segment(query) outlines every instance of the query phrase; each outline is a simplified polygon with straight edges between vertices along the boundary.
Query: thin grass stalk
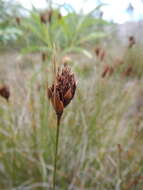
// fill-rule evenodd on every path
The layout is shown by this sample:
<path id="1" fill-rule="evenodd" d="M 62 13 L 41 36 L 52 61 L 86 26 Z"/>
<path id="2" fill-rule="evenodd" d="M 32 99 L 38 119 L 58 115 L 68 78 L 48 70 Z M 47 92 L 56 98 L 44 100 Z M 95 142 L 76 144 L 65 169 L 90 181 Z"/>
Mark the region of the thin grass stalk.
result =
<path id="1" fill-rule="evenodd" d="M 117 171 L 118 177 L 119 182 L 118 182 L 121 189 L 122 189 L 122 179 L 121 166 L 122 158 L 121 157 L 122 149 L 120 144 L 116 145 L 118 146 L 118 167 Z"/>
<path id="2" fill-rule="evenodd" d="M 58 72 L 56 72 L 56 64 L 55 59 L 53 59 L 54 69 L 55 78 L 54 82 L 50 88 L 49 86 L 47 93 L 48 93 L 48 97 L 51 101 L 54 109 L 56 113 L 57 119 L 56 139 L 55 148 L 55 158 L 54 162 L 53 181 L 53 190 L 55 190 L 56 180 L 57 163 L 58 155 L 59 134 L 60 132 L 60 123 L 61 117 L 63 113 L 65 107 L 70 103 L 74 96 L 76 88 L 76 82 L 74 76 L 69 67 L 65 64 L 60 73 L 60 69 L 58 67 Z"/>
<path id="3" fill-rule="evenodd" d="M 55 190 L 56 182 L 56 177 L 57 167 L 58 153 L 59 138 L 60 130 L 60 122 L 61 116 L 57 115 L 57 123 L 56 138 L 55 150 L 54 161 L 54 166 L 53 181 L 53 190 Z"/>

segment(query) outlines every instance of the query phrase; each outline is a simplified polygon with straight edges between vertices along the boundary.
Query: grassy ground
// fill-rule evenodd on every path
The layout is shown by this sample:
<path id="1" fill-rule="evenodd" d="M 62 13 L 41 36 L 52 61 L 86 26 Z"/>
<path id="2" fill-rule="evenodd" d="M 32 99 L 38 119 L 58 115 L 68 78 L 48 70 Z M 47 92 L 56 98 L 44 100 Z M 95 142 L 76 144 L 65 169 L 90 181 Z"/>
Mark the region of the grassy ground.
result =
<path id="1" fill-rule="evenodd" d="M 119 58 L 118 51 L 113 48 L 108 49 L 105 45 L 106 56 L 102 60 L 94 54 L 93 48 L 91 49 L 93 57 L 92 59 L 87 58 L 82 55 L 70 55 L 73 63 L 71 65 L 72 69 L 75 73 L 78 84 L 75 97 L 71 104 L 65 110 L 61 123 L 60 139 L 56 189 L 63 190 L 130 190 L 139 190 L 143 189 L 143 154 L 142 150 L 143 136 L 142 134 L 143 130 L 143 89 L 142 84 L 143 80 L 142 75 L 142 46 L 141 50 L 135 47 L 131 49 L 124 48 L 123 51 L 119 46 L 121 56 Z M 1 84 L 7 84 L 10 88 L 11 93 L 9 102 L 0 96 L 0 112 L 1 116 L 0 121 L 0 190 L 47 190 L 51 189 L 52 184 L 55 136 L 56 130 L 56 117 L 52 107 L 47 97 L 47 81 L 50 85 L 52 74 L 52 63 L 48 62 L 42 63 L 40 55 L 36 54 L 21 57 L 19 53 L 10 52 L 12 53 L 3 53 L 0 57 L 0 76 Z M 107 65 L 113 67 L 114 73 L 108 71 L 105 77 L 101 77 Z M 129 66 L 133 66 L 133 70 L 129 75 L 125 73 Z M 119 61 L 125 62 L 122 65 Z"/>

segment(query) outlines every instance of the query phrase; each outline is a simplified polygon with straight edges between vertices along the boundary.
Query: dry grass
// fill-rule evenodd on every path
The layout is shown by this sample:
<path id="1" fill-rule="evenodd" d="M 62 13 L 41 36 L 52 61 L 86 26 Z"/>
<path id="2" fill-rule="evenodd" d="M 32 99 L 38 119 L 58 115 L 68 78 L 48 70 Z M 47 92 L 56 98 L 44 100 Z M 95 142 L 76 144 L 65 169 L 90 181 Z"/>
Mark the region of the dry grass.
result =
<path id="1" fill-rule="evenodd" d="M 122 77 L 122 70 L 116 71 L 111 76 L 101 77 L 104 66 L 110 62 L 114 62 L 110 56 L 101 61 L 96 59 L 95 54 L 92 60 L 81 58 L 81 64 L 78 56 L 72 56 L 73 63 L 71 63 L 73 70 L 75 70 L 78 81 L 78 86 L 75 98 L 65 111 L 62 119 L 60 139 L 56 189 L 75 190 L 105 190 L 109 189 L 134 190 L 141 190 L 143 187 L 142 159 L 143 160 L 142 146 L 143 140 L 142 136 L 143 124 L 142 108 L 143 102 L 142 74 L 129 77 Z M 9 85 L 11 93 L 10 102 L 6 101 L 0 96 L 0 112 L 1 116 L 0 123 L 0 137 L 1 141 L 0 148 L 0 189 L 7 190 L 39 190 L 50 189 L 52 182 L 54 150 L 56 127 L 56 116 L 47 98 L 46 90 L 47 82 L 50 84 L 52 80 L 52 66 L 50 61 L 43 64 L 37 55 L 29 56 L 32 58 L 20 59 L 19 54 L 13 55 L 13 54 L 5 58 L 3 55 L 3 64 L 1 64 L 1 69 L 5 74 L 1 75 L 1 83 L 5 83 Z M 142 57 L 136 56 L 136 68 L 138 67 L 137 63 L 141 63 Z M 130 60 L 127 64 L 126 65 L 130 64 Z"/>

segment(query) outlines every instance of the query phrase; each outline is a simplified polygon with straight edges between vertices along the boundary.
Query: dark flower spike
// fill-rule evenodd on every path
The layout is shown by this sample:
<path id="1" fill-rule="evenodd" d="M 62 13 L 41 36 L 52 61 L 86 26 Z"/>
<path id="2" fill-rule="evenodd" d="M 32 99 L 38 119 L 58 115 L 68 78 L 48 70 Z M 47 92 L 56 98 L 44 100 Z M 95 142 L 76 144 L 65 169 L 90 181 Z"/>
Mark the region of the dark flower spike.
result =
<path id="1" fill-rule="evenodd" d="M 16 16 L 18 17 L 15 18 L 17 25 L 20 25 L 21 21 L 20 17 Z"/>
<path id="2" fill-rule="evenodd" d="M 46 10 L 46 11 L 40 14 L 40 19 L 42 23 L 46 24 L 47 22 L 51 23 L 52 21 L 53 16 L 54 14 L 54 10 Z M 58 12 L 57 17 L 59 20 L 63 17 L 62 16 L 60 12 Z"/>
<path id="3" fill-rule="evenodd" d="M 62 69 L 60 73 L 60 71 L 59 68 L 56 76 L 56 80 L 54 84 L 49 88 L 48 89 L 48 96 L 51 101 L 53 106 L 56 113 L 59 118 L 61 117 L 65 107 L 70 103 L 74 96 L 76 88 L 76 83 L 74 75 L 71 71 L 71 69 L 65 64 Z"/>
<path id="4" fill-rule="evenodd" d="M 129 43 L 128 48 L 132 48 L 136 43 L 135 37 L 133 36 L 129 36 L 128 41 L 129 39 Z"/>
<path id="5" fill-rule="evenodd" d="M 60 123 L 61 117 L 63 113 L 65 107 L 70 103 L 74 96 L 76 88 L 76 83 L 74 75 L 71 71 L 67 64 L 64 64 L 61 70 L 61 72 L 59 68 L 58 67 L 58 71 L 57 71 L 55 80 L 51 87 L 48 88 L 48 96 L 52 103 L 52 104 L 57 116 L 57 130 L 56 134 L 55 153 L 54 167 L 53 180 L 53 190 L 55 190 L 56 178 L 57 163 L 58 147 L 59 138 L 60 128 Z"/>
<path id="6" fill-rule="evenodd" d="M 101 48 L 100 47 L 96 47 L 98 48 L 94 48 L 96 49 L 94 50 L 97 57 L 98 57 L 101 51 Z"/>
<path id="7" fill-rule="evenodd" d="M 1 96 L 7 100 L 8 102 L 10 95 L 10 91 L 8 86 L 4 85 L 0 87 L 0 96 Z"/>
<path id="8" fill-rule="evenodd" d="M 113 67 L 108 65 L 105 65 L 105 67 L 101 75 L 103 79 L 108 73 L 108 76 L 111 76 L 114 71 Z"/>

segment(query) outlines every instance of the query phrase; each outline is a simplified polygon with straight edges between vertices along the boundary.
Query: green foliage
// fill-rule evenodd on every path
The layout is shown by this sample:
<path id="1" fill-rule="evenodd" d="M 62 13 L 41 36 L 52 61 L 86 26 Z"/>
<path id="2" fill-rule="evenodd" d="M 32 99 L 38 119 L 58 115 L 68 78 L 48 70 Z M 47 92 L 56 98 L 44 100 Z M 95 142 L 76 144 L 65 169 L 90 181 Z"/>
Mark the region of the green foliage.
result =
<path id="1" fill-rule="evenodd" d="M 15 19 L 16 17 L 16 16 L 20 15 L 20 12 L 21 6 L 17 4 L 12 2 L 13 1 L 8 1 L 0 0 L 0 44 L 3 45 L 10 43 L 13 41 L 16 41 L 21 35 L 22 37 L 22 31 L 18 28 L 17 28 Z"/>
<path id="2" fill-rule="evenodd" d="M 17 40 L 18 37 L 22 36 L 22 34 L 23 34 L 21 30 L 16 28 L 17 27 L 5 27 L 7 28 L 0 29 L 0 42 L 4 43 L 5 44 L 9 44 L 7 43 L 13 41 Z"/>
<path id="3" fill-rule="evenodd" d="M 11 16 L 17 16 L 20 12 L 21 7 L 22 9 L 21 5 L 18 5 L 20 4 L 14 2 L 10 0 L 0 0 L 0 23 L 4 21 L 10 22 L 11 20 Z"/>
<path id="4" fill-rule="evenodd" d="M 96 42 L 97 39 L 101 39 L 107 35 L 106 33 L 98 29 L 97 30 L 97 25 L 103 25 L 107 22 L 103 22 L 103 20 L 95 18 L 92 15 L 93 12 L 98 10 L 101 7 L 97 7 L 97 8 L 93 10 L 88 14 L 87 15 L 79 14 L 75 13 L 74 11 L 69 13 L 65 16 L 58 17 L 57 15 L 59 11 L 60 10 L 53 10 L 52 15 L 52 20 L 49 22 L 45 23 L 41 22 L 40 15 L 41 14 L 34 11 L 32 12 L 30 17 L 24 20 L 22 25 L 26 32 L 27 37 L 27 43 L 28 45 L 27 50 L 25 49 L 24 48 L 24 52 L 28 50 L 28 51 L 34 51 L 32 52 L 39 50 L 44 49 L 51 52 L 53 46 L 57 47 L 63 54 L 66 52 L 76 51 L 87 52 L 84 45 L 87 43 L 92 42 Z M 48 10 L 47 13 L 48 15 Z"/>

